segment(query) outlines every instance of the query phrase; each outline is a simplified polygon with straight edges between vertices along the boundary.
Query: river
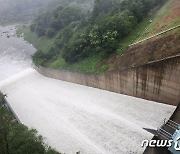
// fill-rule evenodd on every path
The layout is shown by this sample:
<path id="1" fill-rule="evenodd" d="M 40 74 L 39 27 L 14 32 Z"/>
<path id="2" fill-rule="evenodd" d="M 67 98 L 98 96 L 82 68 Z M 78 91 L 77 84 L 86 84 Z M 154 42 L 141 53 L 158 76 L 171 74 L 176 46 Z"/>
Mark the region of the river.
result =
<path id="1" fill-rule="evenodd" d="M 38 133 L 44 137 L 45 142 L 60 152 L 68 154 L 74 154 L 79 151 L 83 154 L 138 154 L 143 153 L 145 148 L 141 148 L 141 144 L 144 139 L 150 139 L 154 136 L 142 128 L 155 129 L 163 123 L 164 118 L 169 118 L 175 109 L 176 107 L 159 103 L 123 95 L 102 90 L 57 80 L 44 77 L 34 70 L 32 66 L 31 55 L 35 52 L 35 48 L 22 39 L 15 36 L 15 26 L 7 26 L 5 27 L 0 27 L 0 90 L 8 96 L 7 99 L 22 123 L 30 128 L 34 128 L 38 130 Z M 6 37 L 10 34 L 10 38 Z"/>

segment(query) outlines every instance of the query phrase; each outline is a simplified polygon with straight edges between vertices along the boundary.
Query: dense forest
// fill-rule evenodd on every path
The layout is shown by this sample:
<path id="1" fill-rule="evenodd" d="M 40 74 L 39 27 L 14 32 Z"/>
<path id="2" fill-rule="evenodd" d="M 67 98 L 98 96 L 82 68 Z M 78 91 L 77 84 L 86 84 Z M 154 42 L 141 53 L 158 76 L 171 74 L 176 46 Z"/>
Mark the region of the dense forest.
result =
<path id="1" fill-rule="evenodd" d="M 21 124 L 15 123 L 17 122 L 13 120 L 13 117 L 9 110 L 8 110 L 4 104 L 5 104 L 4 96 L 0 93 L 0 154 L 61 154 L 57 152 L 50 147 L 44 144 L 42 136 L 38 136 L 36 130 L 30 130 L 25 126 Z"/>
<path id="2" fill-rule="evenodd" d="M 0 7 L 1 5 L 0 14 L 0 24 L 3 24 L 16 23 L 29 21 L 33 19 L 38 15 L 54 9 L 55 8 L 59 5 L 60 5 L 64 6 L 71 5 L 75 6 L 81 4 L 81 7 L 88 9 L 89 9 L 92 7 L 93 3 L 94 2 L 90 0 L 90 2 L 86 3 L 82 2 L 82 0 L 0 0 Z M 84 0 L 86 1 L 88 0 Z"/>
<path id="3" fill-rule="evenodd" d="M 94 5 L 92 11 L 87 11 L 77 6 L 60 6 L 54 10 L 50 12 L 44 14 L 36 18 L 33 23 L 30 27 L 31 31 L 36 33 L 39 38 L 46 37 L 50 39 L 53 38 L 55 44 L 46 52 L 39 50 L 34 54 L 33 59 L 36 65 L 40 65 L 44 66 L 48 62 L 56 60 L 58 57 L 62 57 L 66 63 L 74 63 L 85 58 L 93 56 L 94 54 L 101 53 L 105 57 L 115 52 L 117 48 L 121 48 L 119 45 L 122 39 L 130 34 L 133 29 L 138 25 L 148 13 L 152 9 L 157 5 L 162 3 L 166 0 L 101 0 L 95 0 Z"/>

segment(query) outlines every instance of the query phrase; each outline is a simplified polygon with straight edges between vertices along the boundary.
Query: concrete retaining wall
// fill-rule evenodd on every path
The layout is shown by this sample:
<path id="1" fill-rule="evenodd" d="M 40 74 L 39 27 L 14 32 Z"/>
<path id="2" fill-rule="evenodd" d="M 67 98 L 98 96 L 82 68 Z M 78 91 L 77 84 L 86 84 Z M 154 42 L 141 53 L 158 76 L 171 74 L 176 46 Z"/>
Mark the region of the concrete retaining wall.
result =
<path id="1" fill-rule="evenodd" d="M 179 55 L 165 59 L 153 62 L 140 66 L 123 70 L 118 70 L 110 72 L 100 75 L 96 75 L 74 72 L 66 71 L 49 69 L 41 67 L 35 69 L 38 71 L 38 72 L 47 77 L 53 78 L 61 80 L 75 83 L 88 86 L 102 89 L 110 91 L 128 95 L 145 99 L 159 102 L 177 106 L 180 100 L 180 55 Z"/>

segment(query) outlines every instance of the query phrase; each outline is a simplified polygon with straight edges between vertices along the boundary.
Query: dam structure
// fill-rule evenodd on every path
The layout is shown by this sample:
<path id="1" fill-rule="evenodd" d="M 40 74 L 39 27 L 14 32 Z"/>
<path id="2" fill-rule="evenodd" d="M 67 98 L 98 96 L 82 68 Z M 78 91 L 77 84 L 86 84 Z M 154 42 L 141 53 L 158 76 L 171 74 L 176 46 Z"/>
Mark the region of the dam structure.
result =
<path id="1" fill-rule="evenodd" d="M 141 147 L 142 140 L 150 140 L 154 135 L 144 129 L 150 129 L 154 130 L 162 125 L 164 118 L 169 119 L 175 110 L 177 105 L 176 102 L 171 104 L 166 102 L 164 103 L 160 103 L 156 101 L 142 99 L 140 95 L 136 97 L 121 94 L 113 90 L 105 91 L 109 89 L 97 87 L 89 87 L 84 84 L 80 85 L 75 82 L 58 80 L 60 75 L 59 73 L 56 79 L 49 75 L 49 77 L 44 76 L 42 69 L 37 71 L 33 66 L 31 59 L 31 55 L 35 52 L 35 48 L 22 39 L 15 36 L 15 26 L 9 26 L 5 27 L 0 27 L 0 90 L 5 94 L 7 94 L 7 100 L 14 111 L 22 123 L 30 128 L 33 128 L 37 130 L 39 134 L 43 136 L 47 144 L 56 149 L 61 153 L 74 154 L 79 151 L 83 154 L 122 154 L 143 153 L 146 147 Z M 6 33 L 10 34 L 10 38 L 8 38 Z M 150 94 L 144 94 L 144 98 Z"/>

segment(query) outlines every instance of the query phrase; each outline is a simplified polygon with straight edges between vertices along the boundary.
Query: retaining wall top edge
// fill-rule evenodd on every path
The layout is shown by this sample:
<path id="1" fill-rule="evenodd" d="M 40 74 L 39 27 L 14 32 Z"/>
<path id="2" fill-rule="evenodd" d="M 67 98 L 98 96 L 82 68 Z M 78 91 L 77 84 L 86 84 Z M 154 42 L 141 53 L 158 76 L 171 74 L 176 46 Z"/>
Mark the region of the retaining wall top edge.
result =
<path id="1" fill-rule="evenodd" d="M 48 70 L 46 69 L 53 71 L 59 71 L 68 73 L 69 72 L 74 73 L 78 73 L 86 75 L 96 75 L 94 76 L 99 75 L 108 74 L 110 73 L 121 72 L 125 71 L 130 70 L 141 67 L 151 65 L 162 62 L 168 60 L 176 58 L 180 58 L 180 54 L 179 54 L 172 56 L 161 59 L 154 61 L 149 62 L 145 64 L 139 65 L 132 67 L 133 66 L 121 69 L 118 69 L 110 71 L 100 74 L 96 74 L 83 72 L 71 70 L 66 70 L 56 69 L 48 68 L 40 66 L 38 67 L 39 66 L 34 66 L 35 69 L 44 69 Z"/>

